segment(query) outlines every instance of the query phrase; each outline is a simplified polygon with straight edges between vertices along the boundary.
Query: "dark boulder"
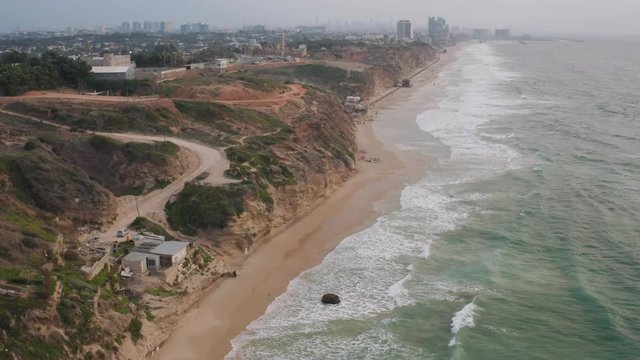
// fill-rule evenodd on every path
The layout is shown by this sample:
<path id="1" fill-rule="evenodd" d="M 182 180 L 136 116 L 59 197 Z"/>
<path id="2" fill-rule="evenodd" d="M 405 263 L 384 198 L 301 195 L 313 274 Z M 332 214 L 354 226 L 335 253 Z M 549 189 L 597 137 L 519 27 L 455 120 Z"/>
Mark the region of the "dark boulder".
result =
<path id="1" fill-rule="evenodd" d="M 329 293 L 323 295 L 322 300 L 321 300 L 323 304 L 338 304 L 340 303 L 340 299 L 338 295 Z"/>

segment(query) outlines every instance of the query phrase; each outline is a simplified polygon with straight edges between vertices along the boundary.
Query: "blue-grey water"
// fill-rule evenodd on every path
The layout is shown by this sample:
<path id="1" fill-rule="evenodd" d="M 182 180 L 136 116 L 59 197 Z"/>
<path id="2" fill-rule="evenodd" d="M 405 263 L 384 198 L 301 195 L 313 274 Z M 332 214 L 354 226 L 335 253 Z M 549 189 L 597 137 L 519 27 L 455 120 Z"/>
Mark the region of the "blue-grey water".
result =
<path id="1" fill-rule="evenodd" d="M 640 359 L 640 40 L 594 40 L 585 42 L 511 42 L 468 45 L 440 77 L 441 92 L 437 107 L 420 114 L 416 121 L 425 134 L 422 149 L 413 138 L 407 146 L 441 155 L 420 181 L 403 189 L 400 209 L 382 216 L 373 226 L 344 240 L 321 264 L 292 281 L 286 293 L 275 300 L 266 313 L 235 340 L 231 356 L 246 359 Z M 342 304 L 335 306 L 320 306 L 317 299 L 327 290 L 341 294 Z"/>

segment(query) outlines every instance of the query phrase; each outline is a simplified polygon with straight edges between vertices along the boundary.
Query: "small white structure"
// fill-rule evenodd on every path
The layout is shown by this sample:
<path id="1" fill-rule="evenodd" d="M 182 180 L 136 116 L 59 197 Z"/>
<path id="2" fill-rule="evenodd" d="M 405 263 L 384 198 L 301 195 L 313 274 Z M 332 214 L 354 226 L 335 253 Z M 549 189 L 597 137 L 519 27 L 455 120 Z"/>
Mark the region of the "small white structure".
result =
<path id="1" fill-rule="evenodd" d="M 134 274 L 145 274 L 149 269 L 158 270 L 167 269 L 180 264 L 184 261 L 188 254 L 189 242 L 173 241 L 158 241 L 150 240 L 140 244 L 130 253 L 122 259 L 122 264 L 123 268 L 129 267 Z"/>
<path id="2" fill-rule="evenodd" d="M 176 264 L 179 264 L 183 262 L 187 255 L 188 243 L 186 242 L 172 241 L 166 241 L 161 244 L 152 250 L 150 254 L 158 255 L 159 259 L 160 267 L 170 267 Z"/>
<path id="3" fill-rule="evenodd" d="M 214 63 L 214 68 L 219 69 L 225 69 L 227 68 L 229 64 L 229 60 L 225 59 L 216 59 L 216 60 Z"/>
<path id="4" fill-rule="evenodd" d="M 361 101 L 361 97 L 355 96 L 347 96 L 346 98 L 346 102 L 351 103 L 359 103 Z"/>
<path id="5" fill-rule="evenodd" d="M 131 272 L 137 275 L 144 274 L 148 271 L 147 262 L 147 258 L 146 254 L 139 253 L 133 252 L 125 256 L 122 260 L 122 268 L 129 268 Z"/>
<path id="6" fill-rule="evenodd" d="M 135 68 L 135 78 L 140 79 L 150 80 L 158 82 L 177 79 L 183 77 L 186 73 L 186 67 L 176 68 L 163 68 L 152 67 L 148 68 Z"/>
<path id="7" fill-rule="evenodd" d="M 95 77 L 99 79 L 110 80 L 135 80 L 136 76 L 135 70 L 133 66 L 93 66 L 91 71 L 94 73 Z"/>

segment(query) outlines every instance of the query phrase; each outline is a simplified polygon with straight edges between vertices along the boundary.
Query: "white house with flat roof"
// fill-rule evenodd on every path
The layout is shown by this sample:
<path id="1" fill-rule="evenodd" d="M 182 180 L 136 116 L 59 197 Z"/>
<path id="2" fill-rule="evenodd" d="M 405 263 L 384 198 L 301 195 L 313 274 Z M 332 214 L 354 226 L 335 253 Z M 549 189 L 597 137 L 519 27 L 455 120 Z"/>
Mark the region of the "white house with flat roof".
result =
<path id="1" fill-rule="evenodd" d="M 145 274 L 149 269 L 160 270 L 167 269 L 180 264 L 184 261 L 188 254 L 189 242 L 173 241 L 156 241 L 150 240 L 140 244 L 121 260 L 123 268 L 129 267 L 135 275 Z"/>

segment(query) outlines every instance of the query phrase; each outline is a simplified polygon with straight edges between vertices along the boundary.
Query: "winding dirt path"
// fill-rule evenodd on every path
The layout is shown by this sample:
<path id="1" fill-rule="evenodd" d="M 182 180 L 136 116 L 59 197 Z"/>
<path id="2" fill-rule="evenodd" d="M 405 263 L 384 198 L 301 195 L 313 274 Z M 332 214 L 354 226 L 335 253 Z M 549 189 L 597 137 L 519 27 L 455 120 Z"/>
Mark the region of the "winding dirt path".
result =
<path id="1" fill-rule="evenodd" d="M 117 216 L 114 222 L 104 228 L 102 232 L 90 234 L 93 237 L 98 236 L 103 241 L 109 242 L 117 240 L 116 233 L 118 229 L 126 228 L 138 215 L 147 217 L 167 226 L 164 210 L 165 204 L 183 188 L 185 184 L 205 172 L 210 175 L 202 181 L 211 185 L 219 185 L 236 182 L 237 181 L 223 177 L 224 173 L 229 167 L 229 163 L 221 150 L 183 139 L 174 137 L 155 136 L 126 133 L 114 133 L 94 132 L 96 134 L 127 142 L 143 142 L 170 141 L 177 145 L 185 152 L 187 161 L 185 172 L 166 187 L 141 196 L 124 196 L 118 198 Z M 69 127 L 38 118 L 0 109 L 1 113 L 69 130 Z"/>

